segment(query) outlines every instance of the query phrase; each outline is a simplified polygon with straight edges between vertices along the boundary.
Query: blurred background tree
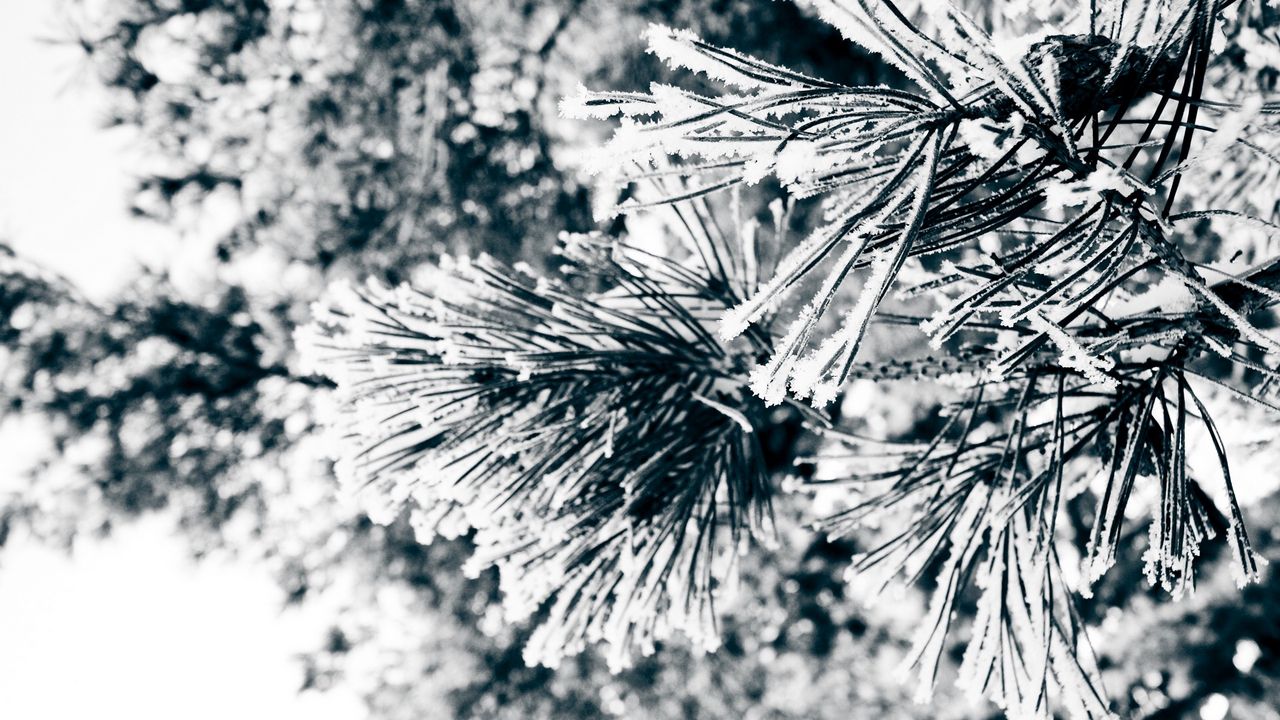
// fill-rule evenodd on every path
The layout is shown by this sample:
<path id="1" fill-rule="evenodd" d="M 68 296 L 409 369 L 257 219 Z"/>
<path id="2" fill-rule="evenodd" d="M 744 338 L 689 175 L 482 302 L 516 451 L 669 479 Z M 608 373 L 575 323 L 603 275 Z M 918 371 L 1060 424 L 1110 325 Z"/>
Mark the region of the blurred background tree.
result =
<path id="1" fill-rule="evenodd" d="M 528 631 L 497 622 L 497 578 L 462 579 L 466 540 L 418 544 L 405 518 L 387 528 L 373 524 L 336 487 L 317 418 L 328 412 L 327 382 L 299 371 L 291 337 L 328 281 L 373 276 L 394 284 L 442 254 L 485 252 L 510 262 L 542 263 L 559 232 L 593 230 L 596 199 L 572 167 L 573 152 L 603 137 L 558 117 L 557 102 L 578 85 L 642 90 L 669 72 L 643 50 L 639 35 L 650 21 L 693 29 L 706 40 L 834 80 L 894 82 L 897 77 L 791 2 L 662 0 L 117 0 L 76 4 L 66 41 L 83 47 L 87 71 L 112 92 L 105 123 L 139 128 L 148 159 L 131 199 L 131 211 L 190 236 L 198 274 L 151 273 L 111 302 L 90 302 L 63 280 L 0 251 L 0 384 L 6 414 L 39 424 L 54 449 L 0 505 L 0 540 L 17 526 L 60 546 L 162 508 L 174 511 L 195 553 L 232 552 L 267 558 L 295 604 L 329 594 L 343 607 L 306 660 L 308 687 L 347 682 L 362 692 L 374 717 L 711 717 L 812 718 L 982 716 L 995 709 L 941 698 L 931 707 L 912 705 L 895 671 L 924 601 L 914 595 L 880 608 L 850 596 L 841 578 L 853 545 L 827 543 L 801 526 L 793 509 L 779 508 L 781 547 L 750 559 L 741 600 L 727 613 L 724 647 L 705 658 L 676 642 L 617 676 L 591 653 L 567 660 L 558 671 L 526 667 L 520 653 Z M 1236 713 L 1280 704 L 1276 580 L 1272 573 L 1242 598 L 1209 582 L 1193 603 L 1158 607 L 1146 596 L 1116 598 L 1099 587 L 1095 621 L 1107 632 L 1106 609 L 1119 598 L 1142 612 L 1142 641 L 1102 647 L 1109 688 L 1134 716 L 1178 716 L 1215 692 L 1240 698 Z M 773 471 L 793 474 L 795 418 L 778 413 Z M 1262 555 L 1273 549 L 1278 515 L 1271 509 L 1251 515 Z M 1167 668 L 1152 671 L 1153 643 Z M 210 225 L 227 229 L 199 245 Z"/>

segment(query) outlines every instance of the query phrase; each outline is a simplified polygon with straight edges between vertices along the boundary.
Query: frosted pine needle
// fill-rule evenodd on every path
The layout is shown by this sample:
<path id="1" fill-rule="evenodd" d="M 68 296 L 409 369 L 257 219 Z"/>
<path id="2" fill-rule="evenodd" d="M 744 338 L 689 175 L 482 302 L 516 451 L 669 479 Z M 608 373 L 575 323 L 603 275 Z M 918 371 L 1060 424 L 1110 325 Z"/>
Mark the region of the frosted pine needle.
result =
<path id="1" fill-rule="evenodd" d="M 549 612 L 525 652 L 529 662 L 555 666 L 561 656 L 603 640 L 615 668 L 678 630 L 707 650 L 718 644 L 714 603 L 732 574 L 741 543 L 767 529 L 771 494 L 753 428 L 761 422 L 762 405 L 745 390 L 743 353 L 752 354 L 751 341 L 725 346 L 709 332 L 711 320 L 733 297 L 730 284 L 709 282 L 715 271 L 654 258 L 639 249 L 579 237 L 568 242 L 567 255 L 592 281 L 611 287 L 602 294 L 584 295 L 555 280 L 522 277 L 486 258 L 443 264 L 426 288 L 368 288 L 335 293 L 303 338 L 321 369 L 336 380 L 347 407 L 349 445 L 339 466 L 347 482 L 374 496 L 386 521 L 408 507 L 423 539 L 475 528 L 474 569 L 498 566 L 509 620 L 523 620 L 541 607 Z"/>

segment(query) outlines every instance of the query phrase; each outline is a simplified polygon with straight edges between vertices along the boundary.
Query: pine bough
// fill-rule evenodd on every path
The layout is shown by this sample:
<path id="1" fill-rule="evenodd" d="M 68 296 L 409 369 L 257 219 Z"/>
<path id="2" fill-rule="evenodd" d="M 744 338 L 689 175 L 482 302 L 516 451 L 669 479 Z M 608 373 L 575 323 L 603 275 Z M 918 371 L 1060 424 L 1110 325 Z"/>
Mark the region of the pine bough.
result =
<path id="1" fill-rule="evenodd" d="M 1280 207 L 1280 103 L 1264 100 L 1273 10 L 1224 0 L 1120 0 L 967 10 L 944 1 L 815 0 L 806 4 L 855 43 L 892 66 L 895 83 L 861 87 L 809 76 L 706 43 L 687 32 L 652 26 L 649 51 L 726 88 L 713 97 L 662 84 L 641 92 L 581 92 L 561 106 L 573 118 L 619 118 L 613 139 L 584 158 L 587 169 L 624 189 L 617 213 L 666 213 L 679 249 L 665 255 L 595 237 L 567 239 L 572 282 L 532 277 L 484 259 L 443 264 L 423 288 L 337 292 L 302 340 L 342 388 L 351 448 L 340 474 L 384 501 L 392 516 L 408 505 L 424 537 L 476 529 L 476 567 L 499 567 L 512 621 L 544 613 L 526 659 L 547 664 L 602 639 L 616 665 L 679 629 L 707 649 L 716 647 L 714 602 L 732 588 L 735 561 L 752 540 L 767 540 L 772 490 L 755 436 L 772 404 L 812 405 L 806 416 L 825 439 L 817 482 L 847 485 L 856 502 L 824 523 L 836 535 L 872 524 L 870 550 L 854 559 L 851 583 L 881 583 L 939 572 L 931 606 L 913 655 L 927 697 L 962 597 L 978 597 L 959 681 L 1016 716 L 1109 715 L 1073 596 L 1087 593 L 1132 540 L 1123 527 L 1149 509 L 1147 575 L 1175 595 L 1194 589 L 1193 567 L 1203 542 L 1224 532 L 1241 584 L 1258 580 L 1263 562 L 1251 549 L 1228 463 L 1228 446 L 1209 411 L 1228 399 L 1271 410 L 1279 344 L 1265 329 L 1280 293 L 1275 216 Z M 853 379 L 906 373 L 927 380 L 938 363 L 876 365 L 857 358 L 875 323 L 914 324 L 926 335 L 961 398 L 947 406 L 945 427 L 923 445 L 872 442 L 824 424 L 822 412 Z M 754 221 L 739 222 L 740 187 L 777 187 L 788 202 L 820 203 L 820 221 L 792 243 L 780 200 L 771 244 L 759 249 Z M 1067 500 L 1084 495 L 1095 512 L 1088 538 L 1074 538 L 1062 524 Z M 1191 471 L 1188 447 L 1199 442 L 1218 460 L 1216 478 Z"/>

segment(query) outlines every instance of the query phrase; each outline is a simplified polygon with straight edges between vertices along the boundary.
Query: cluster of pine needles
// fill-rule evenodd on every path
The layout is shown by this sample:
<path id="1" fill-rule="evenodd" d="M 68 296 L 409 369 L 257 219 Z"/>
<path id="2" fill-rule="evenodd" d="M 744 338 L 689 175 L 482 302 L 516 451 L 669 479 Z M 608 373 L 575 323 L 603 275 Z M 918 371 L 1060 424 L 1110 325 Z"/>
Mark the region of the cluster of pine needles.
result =
<path id="1" fill-rule="evenodd" d="M 1037 17 L 974 13 L 944 0 L 812 0 L 803 4 L 892 69 L 893 84 L 860 86 L 814 77 L 705 43 L 691 33 L 655 26 L 646 34 L 653 54 L 725 87 L 717 97 L 659 84 L 644 92 L 584 91 L 561 105 L 566 115 L 618 120 L 617 133 L 584 164 L 621 189 L 617 213 L 668 213 L 671 254 L 594 236 L 568 239 L 569 280 L 538 278 L 484 259 L 444 264 L 418 288 L 347 290 L 326 307 L 305 340 L 342 387 L 353 445 L 343 475 L 399 508 L 411 505 L 425 532 L 476 530 L 477 564 L 499 566 L 512 620 L 542 613 L 527 659 L 548 664 L 599 639 L 610 643 L 616 663 L 678 630 L 715 647 L 715 600 L 730 588 L 736 557 L 768 528 L 772 488 L 756 438 L 772 404 L 813 405 L 804 416 L 830 440 L 816 461 L 840 461 L 841 478 L 858 502 L 824 523 L 837 535 L 874 521 L 876 540 L 854 562 L 853 583 L 937 574 L 933 602 L 912 657 L 929 691 L 961 601 L 978 598 L 959 680 L 1016 716 L 1107 716 L 1108 705 L 1075 603 L 1115 562 L 1144 497 L 1151 496 L 1147 577 L 1176 595 L 1194 589 L 1194 564 L 1205 540 L 1225 535 L 1241 584 L 1261 575 L 1233 486 L 1228 445 L 1210 411 L 1229 399 L 1271 411 L 1279 343 L 1264 329 L 1280 293 L 1280 259 L 1268 253 L 1280 197 L 1223 191 L 1280 178 L 1280 106 L 1217 44 L 1267 24 L 1266 9 L 1222 0 L 1133 0 L 1102 3 L 1049 3 Z M 873 324 L 915 327 L 948 364 L 943 374 L 962 389 L 937 435 L 923 444 L 864 438 L 825 426 L 829 408 L 855 378 L 882 378 L 885 369 L 860 357 Z M 761 263 L 757 224 L 738 218 L 744 187 L 779 188 L 769 263 Z M 1086 538 L 1062 528 L 1068 499 L 1090 498 L 1095 513 Z M 789 240 L 787 206 L 810 203 L 818 220 L 798 242 Z M 1217 462 L 1217 478 L 1192 472 L 1188 448 L 1206 442 Z M 1228 258 L 1215 254 L 1235 234 L 1257 239 Z"/>

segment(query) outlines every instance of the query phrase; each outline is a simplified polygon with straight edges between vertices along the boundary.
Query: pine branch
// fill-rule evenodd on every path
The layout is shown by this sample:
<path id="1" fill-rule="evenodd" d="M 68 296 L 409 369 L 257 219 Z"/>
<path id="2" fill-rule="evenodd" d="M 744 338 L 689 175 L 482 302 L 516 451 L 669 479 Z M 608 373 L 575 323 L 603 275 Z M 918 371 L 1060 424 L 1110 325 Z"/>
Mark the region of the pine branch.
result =
<path id="1" fill-rule="evenodd" d="M 864 334 L 855 327 L 819 335 L 815 332 L 844 284 L 863 270 L 864 298 L 856 305 L 873 315 L 907 259 L 943 253 L 970 259 L 970 247 L 994 235 L 1002 240 L 1044 233 L 1029 249 L 999 256 L 994 267 L 970 266 L 933 289 L 969 293 L 925 324 L 936 346 L 995 313 L 1006 327 L 1036 333 L 1027 346 L 993 360 L 991 372 L 1004 375 L 1048 340 L 1073 364 L 1105 383 L 1108 362 L 1076 341 L 1075 319 L 1098 315 L 1097 303 L 1127 283 L 1155 225 L 1169 214 L 1190 161 L 1195 133 L 1217 131 L 1197 122 L 1214 19 L 1212 5 L 1200 0 L 1143 28 L 1153 4 L 1131 2 L 1130 15 L 1096 7 L 1089 22 L 1098 34 L 1037 36 L 1015 57 L 964 13 L 944 3 L 926 3 L 918 13 L 905 12 L 889 1 L 813 2 L 819 13 L 853 41 L 884 57 L 911 78 L 920 91 L 848 86 L 799 74 L 702 42 L 690 34 L 655 27 L 648 33 L 654 54 L 748 93 L 704 98 L 670 87 L 656 87 L 648 94 L 587 93 L 564 104 L 566 114 L 594 117 L 622 114 L 623 126 L 590 165 L 599 171 L 634 164 L 638 171 L 621 179 L 648 183 L 657 165 L 690 178 L 690 189 L 619 209 L 633 211 L 701 196 L 772 174 L 795 196 L 824 196 L 827 222 L 780 261 L 773 279 L 724 317 L 721 334 L 731 338 L 814 276 L 826 278 L 756 378 L 755 391 L 771 403 L 788 393 L 825 405 L 846 378 Z M 1133 109 L 1147 96 L 1159 100 L 1149 118 L 1135 118 Z M 1257 136 L 1275 132 L 1274 126 L 1246 121 L 1242 127 Z M 936 160 L 920 163 L 933 142 L 939 142 Z M 1119 131 L 1135 142 L 1105 144 Z M 876 265 L 896 248 L 903 259 Z M 1174 261 L 1172 270 L 1198 280 Z M 1048 212 L 1038 228 L 1034 214 Z"/>
<path id="2" fill-rule="evenodd" d="M 1214 264 L 1200 231 L 1241 223 L 1268 235 L 1278 228 L 1265 197 L 1240 200 L 1212 187 L 1238 157 L 1280 165 L 1280 108 L 1241 88 L 1223 100 L 1206 99 L 1223 71 L 1212 52 L 1224 3 L 1206 0 L 1093 3 L 1055 19 L 1079 32 L 982 22 L 945 1 L 901 6 L 887 0 L 812 0 L 821 18 L 899 71 L 909 87 L 854 86 L 793 71 L 656 25 L 646 33 L 652 54 L 726 87 L 714 96 L 656 84 L 646 93 L 584 92 L 561 105 L 567 116 L 620 119 L 613 138 L 584 164 L 627 188 L 619 212 L 674 212 L 690 252 L 680 263 L 634 247 L 575 242 L 570 256 L 602 293 L 586 296 L 559 282 L 516 277 L 488 260 L 445 267 L 428 292 L 375 290 L 347 298 L 310 339 L 345 394 L 355 448 L 345 473 L 400 508 L 411 504 L 425 535 L 476 527 L 477 562 L 500 566 L 512 618 L 547 612 L 527 659 L 548 664 L 598 638 L 613 645 L 615 664 L 678 629 L 713 646 L 716 589 L 729 579 L 739 543 L 764 529 L 771 495 L 753 436 L 770 404 L 805 400 L 820 408 L 836 399 L 850 378 L 943 377 L 963 390 L 941 431 L 924 444 L 897 445 L 830 430 L 822 463 L 838 458 L 861 502 L 826 522 L 834 535 L 876 524 L 876 542 L 853 562 L 855 578 L 880 586 L 942 568 L 913 659 L 927 694 L 965 592 L 980 596 L 961 680 L 1014 715 L 1106 717 L 1108 706 L 1075 604 L 1134 541 L 1125 527 L 1148 485 L 1154 500 L 1145 557 L 1148 578 L 1176 595 L 1193 588 L 1196 559 L 1220 517 L 1187 460 L 1192 437 L 1211 443 L 1226 499 L 1223 527 L 1242 583 L 1261 573 L 1234 490 L 1227 446 L 1205 400 L 1212 393 L 1280 411 L 1269 391 L 1280 343 L 1254 323 L 1280 296 L 1280 260 L 1252 255 L 1255 269 L 1236 274 Z M 795 243 L 779 221 L 770 262 L 761 263 L 752 232 L 731 243 L 716 230 L 710 197 L 769 177 L 786 190 L 773 212 L 810 197 L 822 201 L 820 219 Z M 870 363 L 858 357 L 872 323 L 916 326 L 931 337 L 935 357 Z M 1072 539 L 1057 521 L 1077 494 L 1093 502 L 1094 518 L 1078 570 L 1064 565 Z M 1249 170 L 1237 183 L 1268 177 Z"/>
<path id="3" fill-rule="evenodd" d="M 657 642 L 680 630 L 705 649 L 717 646 L 715 604 L 731 586 L 738 551 L 769 527 L 771 493 L 754 430 L 763 424 L 762 406 L 744 390 L 743 357 L 759 351 L 748 342 L 724 346 L 707 331 L 708 319 L 734 297 L 729 284 L 710 281 L 725 265 L 701 266 L 699 272 L 624 245 L 613 247 L 593 238 L 569 238 L 565 254 L 586 281 L 611 288 L 598 295 L 582 295 L 554 280 L 524 276 L 485 258 L 442 266 L 422 292 L 411 287 L 338 291 L 299 342 L 316 354 L 319 368 L 337 382 L 346 416 L 347 450 L 339 464 L 340 475 L 381 509 L 373 518 L 386 522 L 407 508 L 422 540 L 438 534 L 457 536 L 474 527 L 477 550 L 471 567 L 498 566 L 510 621 L 546 613 L 525 652 L 529 662 L 550 665 L 600 639 L 611 645 L 610 662 L 621 668 L 635 651 L 652 652 Z M 726 260 L 735 257 L 727 248 L 703 243 Z"/>

